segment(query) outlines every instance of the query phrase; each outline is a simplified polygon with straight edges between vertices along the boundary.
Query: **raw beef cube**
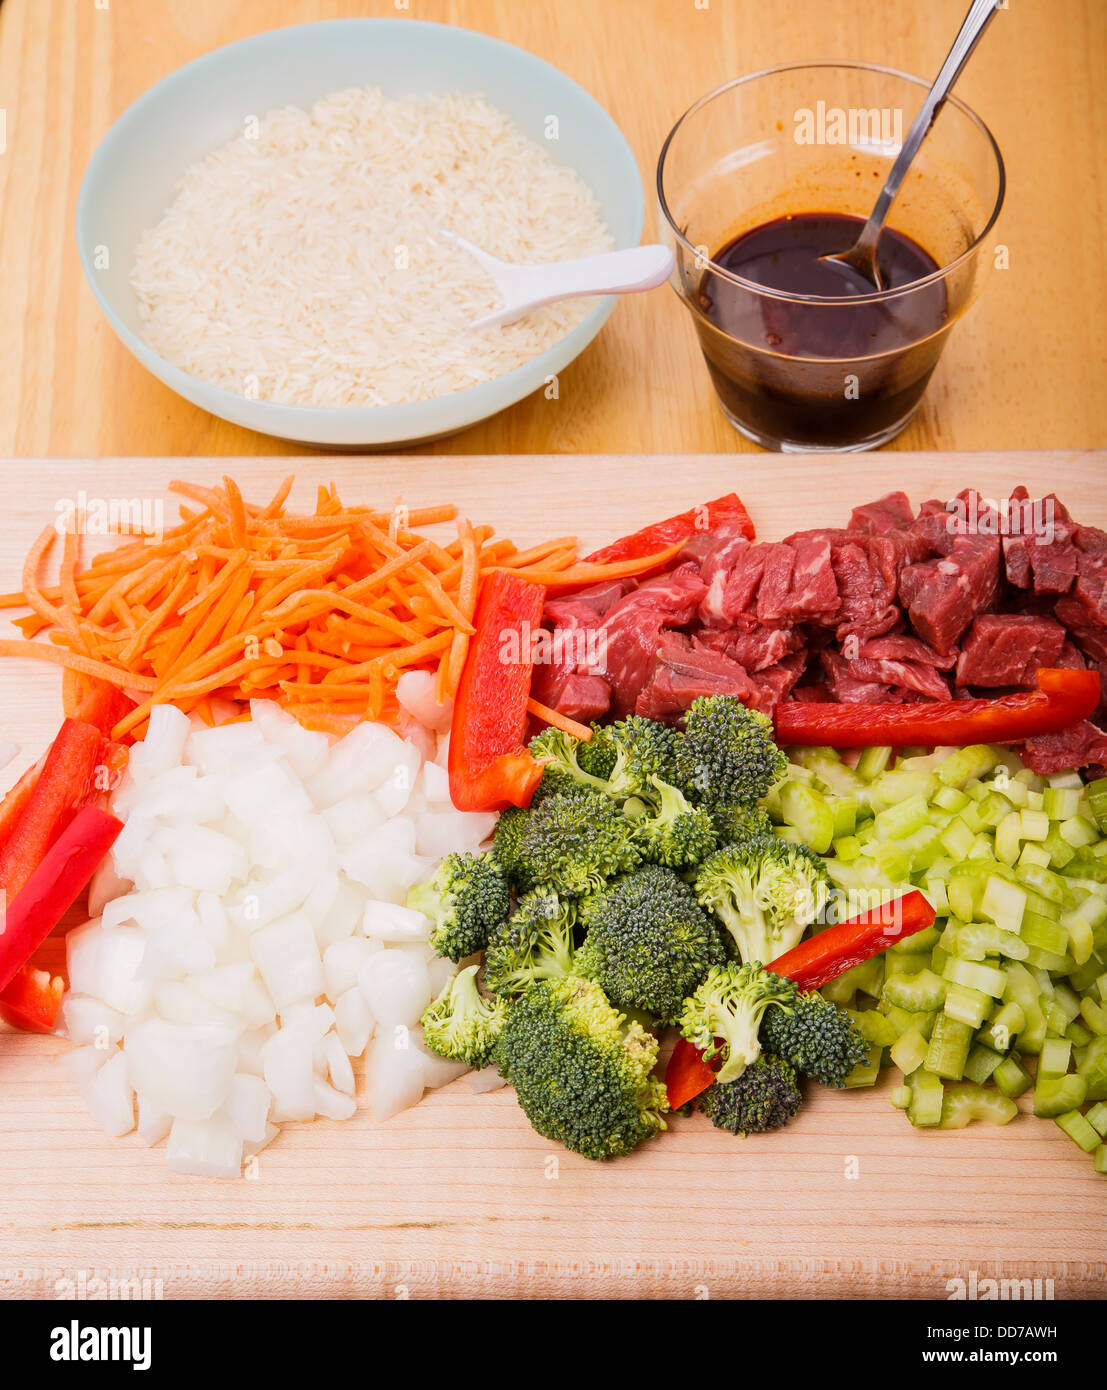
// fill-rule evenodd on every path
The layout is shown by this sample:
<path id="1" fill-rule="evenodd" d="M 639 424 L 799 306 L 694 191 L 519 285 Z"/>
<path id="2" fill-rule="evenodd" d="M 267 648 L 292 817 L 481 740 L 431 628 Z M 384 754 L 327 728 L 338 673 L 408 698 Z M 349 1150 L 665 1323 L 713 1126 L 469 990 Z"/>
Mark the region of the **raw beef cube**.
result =
<path id="1" fill-rule="evenodd" d="M 1089 721 L 1084 722 L 1053 734 L 1041 735 L 1026 741 L 1018 751 L 1026 763 L 1038 776 L 1046 776 L 1072 768 L 1107 763 L 1107 734 Z"/>
<path id="2" fill-rule="evenodd" d="M 993 607 L 998 593 L 1000 548 L 998 537 L 958 536 L 949 556 L 905 569 L 901 578 L 901 599 L 905 580 L 910 576 L 907 605 L 910 619 L 918 635 L 941 652 L 949 652 L 975 616 Z"/>
<path id="3" fill-rule="evenodd" d="M 760 693 L 743 668 L 721 653 L 694 644 L 692 640 L 680 633 L 664 632 L 660 638 L 654 667 L 648 682 L 637 698 L 635 709 L 638 714 L 655 719 L 673 719 L 687 710 L 697 697 L 719 694 L 731 695 L 750 705 Z"/>
<path id="4" fill-rule="evenodd" d="M 762 623 L 784 622 L 788 620 L 788 602 L 796 556 L 796 552 L 791 546 L 780 543 L 770 543 L 760 547 L 764 552 L 762 574 L 758 591 L 756 612 L 758 621 Z"/>
<path id="5" fill-rule="evenodd" d="M 901 491 L 891 492 L 872 502 L 853 509 L 849 522 L 849 530 L 878 535 L 909 528 L 914 521 L 914 514 L 907 495 Z"/>
<path id="6" fill-rule="evenodd" d="M 931 665 L 909 660 L 875 659 L 862 657 L 849 661 L 848 671 L 850 677 L 861 683 L 874 682 L 912 692 L 931 700 L 943 701 L 951 698 L 948 684 L 941 674 Z"/>
<path id="7" fill-rule="evenodd" d="M 756 597 L 765 567 L 766 554 L 770 546 L 755 543 L 739 554 L 726 582 L 723 595 L 722 611 L 726 621 L 735 624 L 742 622 L 751 625 L 756 621 Z"/>
<path id="8" fill-rule="evenodd" d="M 877 660 L 912 661 L 930 665 L 940 670 L 949 670 L 953 668 L 957 659 L 955 653 L 942 654 L 917 638 L 902 634 L 890 634 L 864 640 L 858 644 L 857 656 Z"/>
<path id="9" fill-rule="evenodd" d="M 867 637 L 886 633 L 900 621 L 901 615 L 896 603 L 896 575 L 894 547 L 886 537 L 860 537 L 832 546 L 831 560 L 839 596 L 840 605 L 836 616 L 838 640 L 843 641 L 852 635 Z"/>
<path id="10" fill-rule="evenodd" d="M 976 617 L 965 641 L 956 668 L 956 679 L 959 685 L 987 687 L 1010 686 L 1034 686 L 1037 668 L 1055 666 L 1065 641 L 1065 630 L 1052 618 L 1018 614 L 987 614 Z"/>

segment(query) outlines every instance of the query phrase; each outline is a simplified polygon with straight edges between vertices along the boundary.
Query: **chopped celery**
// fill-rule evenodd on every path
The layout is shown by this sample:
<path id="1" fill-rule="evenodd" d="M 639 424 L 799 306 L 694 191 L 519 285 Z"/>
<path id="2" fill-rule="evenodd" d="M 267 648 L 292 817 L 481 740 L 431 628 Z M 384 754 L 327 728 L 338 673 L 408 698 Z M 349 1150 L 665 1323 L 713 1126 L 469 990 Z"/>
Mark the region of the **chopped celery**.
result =
<path id="1" fill-rule="evenodd" d="M 1024 784 L 1028 789 L 1037 793 L 1041 793 L 1046 785 L 1043 779 L 1038 776 L 1028 769 L 1024 768 L 1015 774 L 1015 780 Z"/>
<path id="2" fill-rule="evenodd" d="M 898 1109 L 903 1110 L 907 1110 L 910 1105 L 912 1097 L 912 1087 L 905 1085 L 894 1088 L 891 1094 L 891 1103 Z"/>
<path id="3" fill-rule="evenodd" d="M 1065 821 L 1077 815 L 1081 797 L 1080 789 L 1071 787 L 1062 788 L 1050 785 L 1043 793 L 1043 810 L 1051 821 Z"/>
<path id="4" fill-rule="evenodd" d="M 1074 1021 L 1066 1028 L 1064 1036 L 1073 1044 L 1074 1048 L 1083 1048 L 1089 1043 L 1094 1035 L 1081 1024 Z"/>
<path id="5" fill-rule="evenodd" d="M 1031 1085 L 1031 1078 L 1014 1055 L 1008 1055 L 992 1073 L 992 1079 L 1003 1094 L 1013 1100 L 1024 1093 Z"/>
<path id="6" fill-rule="evenodd" d="M 1022 848 L 1017 861 L 1021 865 L 1032 865 L 1042 868 L 1049 868 L 1051 861 L 1050 851 L 1035 843 L 1026 843 Z"/>
<path id="7" fill-rule="evenodd" d="M 979 813 L 976 803 L 971 803 L 959 813 L 959 817 L 969 828 L 973 833 L 975 847 L 977 837 L 987 829 Z M 987 843 L 991 844 L 990 838 Z"/>
<path id="8" fill-rule="evenodd" d="M 1039 1078 L 1063 1076 L 1068 1073 L 1071 1060 L 1072 1043 L 1059 1038 L 1047 1038 L 1041 1049 L 1037 1074 Z"/>
<path id="9" fill-rule="evenodd" d="M 1085 1079 L 1077 1074 L 1071 1073 L 1065 1076 L 1054 1078 L 1036 1078 L 1034 1093 L 1034 1114 L 1041 1117 L 1055 1117 L 1077 1108 L 1085 1102 L 1087 1087 Z"/>
<path id="10" fill-rule="evenodd" d="M 942 942 L 932 949 L 930 967 L 938 974 L 944 971 L 945 966 L 949 959 L 950 954 Z"/>
<path id="11" fill-rule="evenodd" d="M 964 1075 L 969 1081 L 982 1085 L 989 1080 L 1003 1059 L 1001 1054 L 982 1044 L 976 1044 L 971 1049 L 964 1068 Z"/>
<path id="12" fill-rule="evenodd" d="M 1093 816 L 1102 833 L 1107 836 L 1107 778 L 1100 778 L 1090 783 L 1087 788 L 1087 800 Z"/>
<path id="13" fill-rule="evenodd" d="M 978 804 L 978 812 L 985 826 L 994 828 L 1012 809 L 1012 805 L 1005 797 L 994 791 L 989 791 Z"/>
<path id="14" fill-rule="evenodd" d="M 992 771 L 996 762 L 996 755 L 993 749 L 986 745 L 970 745 L 954 752 L 940 764 L 937 770 L 937 776 L 942 785 L 961 788 L 971 779 Z"/>
<path id="15" fill-rule="evenodd" d="M 1027 964 L 1040 968 L 1044 971 L 1056 974 L 1064 974 L 1071 970 L 1075 964 L 1069 956 L 1048 951 L 1036 946 L 1028 947 Z"/>
<path id="16" fill-rule="evenodd" d="M 1019 933 L 1028 897 L 1023 889 L 997 875 L 988 875 L 980 904 L 980 913 L 1005 931 Z"/>
<path id="17" fill-rule="evenodd" d="M 816 789 L 790 780 L 781 790 L 780 803 L 782 818 L 785 824 L 796 829 L 812 850 L 819 854 L 825 854 L 830 848 L 834 835 L 834 817 L 826 798 Z"/>
<path id="18" fill-rule="evenodd" d="M 856 828 L 857 822 L 858 802 L 856 797 L 851 795 L 836 796 L 831 803 L 834 820 L 834 834 L 836 838 L 852 835 Z"/>
<path id="19" fill-rule="evenodd" d="M 1044 810 L 1037 810 L 1025 809 L 1020 812 L 1020 836 L 1021 840 L 1043 841 L 1047 838 L 1050 828 L 1050 819 Z"/>
<path id="20" fill-rule="evenodd" d="M 1094 930 L 1085 916 L 1081 915 L 1079 907 L 1063 915 L 1062 922 L 1068 933 L 1068 950 L 1078 966 L 1088 961 L 1094 951 Z"/>
<path id="21" fill-rule="evenodd" d="M 921 1068 L 905 1079 L 911 1088 L 912 1095 L 907 1114 L 910 1121 L 916 1127 L 936 1126 L 940 1123 L 942 1115 L 944 1088 L 940 1078 Z"/>
<path id="22" fill-rule="evenodd" d="M 977 916 L 979 905 L 983 895 L 983 883 L 978 876 L 967 873 L 952 875 L 947 884 L 947 896 L 951 912 L 965 922 L 973 921 Z"/>
<path id="23" fill-rule="evenodd" d="M 901 1035 L 890 1048 L 890 1056 L 893 1063 L 907 1076 L 925 1063 L 929 1047 L 928 1041 L 917 1027 L 912 1027 Z"/>
<path id="24" fill-rule="evenodd" d="M 970 799 L 961 791 L 949 786 L 941 786 L 932 799 L 933 804 L 941 809 L 951 813 L 957 813 L 968 804 Z"/>
<path id="25" fill-rule="evenodd" d="M 981 1032 L 981 1040 L 1001 1052 L 1009 1051 L 1014 1039 L 1026 1024 L 1026 1014 L 1018 1002 L 1010 1000 L 1003 1004 L 995 1015 Z"/>
<path id="26" fill-rule="evenodd" d="M 1082 790 L 1084 786 L 1084 780 L 1076 769 L 1070 769 L 1049 775 L 1046 780 L 1049 788 L 1057 788 Z"/>
<path id="27" fill-rule="evenodd" d="M 1003 788 L 1003 793 L 1017 808 L 1021 809 L 1029 806 L 1029 792 L 1025 783 L 1016 779 L 1010 779 Z"/>
<path id="28" fill-rule="evenodd" d="M 1043 795 L 1041 790 L 1028 790 L 1026 810 L 1041 811 L 1043 807 Z"/>
<path id="29" fill-rule="evenodd" d="M 931 926 L 893 944 L 887 948 L 887 954 L 904 958 L 928 953 L 940 941 L 942 933 L 938 927 Z M 918 968 L 925 964 L 925 960 L 920 960 Z"/>
<path id="30" fill-rule="evenodd" d="M 962 1128 L 975 1119 L 997 1125 L 1007 1124 L 1019 1112 L 1015 1103 L 997 1091 L 971 1084 L 961 1084 L 947 1087 L 943 1099 L 942 1114 L 940 1124 L 943 1129 Z"/>
<path id="31" fill-rule="evenodd" d="M 1107 1144 L 1101 1144 L 1094 1150 L 1094 1168 L 1096 1172 L 1102 1174 L 1107 1173 Z"/>
<path id="32" fill-rule="evenodd" d="M 1080 999 L 1076 993 L 1062 982 L 1053 982 L 1053 988 L 1054 998 L 1064 1011 L 1070 1023 L 1080 1015 Z"/>
<path id="33" fill-rule="evenodd" d="M 1086 1027 L 1094 1034 L 1102 1036 L 1107 1035 L 1107 1009 L 1096 1003 L 1089 996 L 1081 999 L 1080 1012 Z"/>
<path id="34" fill-rule="evenodd" d="M 885 980 L 881 996 L 890 1003 L 912 1012 L 935 1010 L 941 1007 L 944 1001 L 946 987 L 944 981 L 930 969 L 926 968 L 913 975 L 893 975 Z"/>
<path id="35" fill-rule="evenodd" d="M 1002 970 L 983 963 L 952 958 L 946 963 L 943 973 L 944 978 L 949 982 L 967 986 L 997 999 L 1003 998 L 1007 985 L 1007 978 Z"/>
<path id="36" fill-rule="evenodd" d="M 1016 880 L 1024 886 L 1048 901 L 1059 904 L 1065 901 L 1066 891 L 1063 881 L 1049 870 L 1033 865 L 1019 865 L 1016 870 Z"/>
<path id="37" fill-rule="evenodd" d="M 952 943 L 953 953 L 961 958 L 972 961 L 982 960 L 988 955 L 1000 954 L 1010 959 L 1025 960 L 1028 954 L 1028 947 L 1021 937 L 1012 932 L 1003 930 L 993 923 L 970 923 L 959 927 Z"/>
<path id="38" fill-rule="evenodd" d="M 832 851 L 838 860 L 849 863 L 857 859 L 860 852 L 861 846 L 856 836 L 851 834 L 839 837 L 832 842 Z"/>
<path id="39" fill-rule="evenodd" d="M 1076 851 L 1060 832 L 1057 826 L 1053 825 L 1048 835 L 1040 844 L 1048 851 L 1052 867 L 1058 870 L 1062 870 L 1072 863 L 1076 856 Z"/>
<path id="40" fill-rule="evenodd" d="M 972 847 L 975 833 L 960 815 L 956 815 L 940 836 L 941 845 L 954 860 L 959 861 L 967 857 Z"/>
<path id="41" fill-rule="evenodd" d="M 870 781 L 874 779 L 883 772 L 891 758 L 894 749 L 888 746 L 871 746 L 864 749 L 858 761 L 856 769 L 859 776 Z"/>
<path id="42" fill-rule="evenodd" d="M 1062 956 L 1066 951 L 1069 941 L 1069 932 L 1058 922 L 1029 911 L 1025 916 L 1022 926 L 1021 937 L 1027 946 L 1034 947 Z"/>
<path id="43" fill-rule="evenodd" d="M 1107 1103 L 1099 1102 L 1090 1108 L 1085 1117 L 1101 1137 L 1107 1136 Z"/>
<path id="44" fill-rule="evenodd" d="M 1100 1136 L 1076 1108 L 1067 1113 L 1055 1116 L 1055 1123 L 1085 1152 L 1090 1153 L 1099 1146 Z"/>
<path id="45" fill-rule="evenodd" d="M 946 1079 L 958 1080 L 962 1077 L 972 1038 L 972 1028 L 944 1013 L 936 1019 L 930 1042 L 925 1065 L 926 1070 Z"/>
<path id="46" fill-rule="evenodd" d="M 989 835 L 982 831 L 976 835 L 969 853 L 969 859 L 973 861 L 994 862 L 993 841 Z"/>
<path id="47" fill-rule="evenodd" d="M 944 1013 L 974 1029 L 980 1028 L 990 1011 L 993 1003 L 990 997 L 976 990 L 961 985 L 953 984 L 947 987 L 946 999 L 943 1008 Z"/>
<path id="48" fill-rule="evenodd" d="M 820 989 L 823 996 L 829 1001 L 842 1007 L 852 1006 L 857 987 L 848 978 L 849 971 L 845 974 L 829 982 Z"/>
<path id="49" fill-rule="evenodd" d="M 1066 1013 L 1055 1000 L 1049 1000 L 1042 1005 L 1046 1020 L 1047 1034 L 1056 1039 L 1063 1039 L 1070 1022 Z"/>
<path id="50" fill-rule="evenodd" d="M 1011 812 L 1000 821 L 995 830 L 995 855 L 1000 861 L 1012 865 L 1018 861 L 1021 839 L 1021 812 Z"/>
<path id="51" fill-rule="evenodd" d="M 910 857 L 912 875 L 923 873 L 932 867 L 942 855 L 943 848 L 940 837 L 940 828 L 933 825 L 926 825 L 902 840 L 902 847 Z"/>
<path id="52" fill-rule="evenodd" d="M 1089 1044 L 1083 1057 L 1078 1061 L 1077 1074 L 1085 1080 L 1087 1087 L 1087 1100 L 1092 1101 L 1107 1100 L 1107 1038 L 1098 1035 Z"/>
<path id="53" fill-rule="evenodd" d="M 902 847 L 892 842 L 874 840 L 862 846 L 862 856 L 871 860 L 881 879 L 891 883 L 901 882 L 907 879 L 911 870 L 910 856 Z"/>
<path id="54" fill-rule="evenodd" d="M 936 776 L 928 771 L 904 770 L 898 767 L 884 773 L 874 781 L 870 789 L 871 799 L 885 807 L 893 807 L 908 800 L 919 800 L 926 806 L 939 786 Z"/>
<path id="55" fill-rule="evenodd" d="M 1100 834 L 1096 824 L 1081 816 L 1074 814 L 1062 821 L 1059 830 L 1059 834 L 1066 843 L 1074 849 L 1093 844 L 1099 840 Z"/>
<path id="56" fill-rule="evenodd" d="M 943 915 L 948 912 L 949 906 L 946 883 L 945 879 L 936 873 L 936 865 L 932 865 L 931 869 L 937 876 L 925 878 L 925 888 L 926 894 L 935 910 L 936 914 Z"/>
<path id="57" fill-rule="evenodd" d="M 1069 982 L 1075 991 L 1082 992 L 1094 986 L 1102 968 L 1102 963 L 1095 957 L 1080 966 L 1069 975 Z"/>
<path id="58" fill-rule="evenodd" d="M 883 1049 L 878 1046 L 872 1046 L 865 1062 L 858 1064 L 848 1075 L 843 1083 L 844 1089 L 853 1089 L 875 1085 L 879 1075 Z"/>
<path id="59" fill-rule="evenodd" d="M 885 1015 L 873 1009 L 859 1011 L 849 1010 L 849 1014 L 857 1030 L 866 1041 L 872 1045 L 877 1045 L 883 1048 L 896 1042 L 898 1033 L 894 1023 Z"/>

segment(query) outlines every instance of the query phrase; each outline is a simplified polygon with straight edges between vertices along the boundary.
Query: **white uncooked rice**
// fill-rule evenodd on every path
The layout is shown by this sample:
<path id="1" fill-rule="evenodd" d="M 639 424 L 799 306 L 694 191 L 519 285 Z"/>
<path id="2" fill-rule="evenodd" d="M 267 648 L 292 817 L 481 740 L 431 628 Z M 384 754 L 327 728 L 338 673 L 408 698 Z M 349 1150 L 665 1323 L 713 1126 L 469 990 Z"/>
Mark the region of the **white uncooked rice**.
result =
<path id="1" fill-rule="evenodd" d="M 547 306 L 510 325 L 472 334 L 464 326 L 501 302 L 493 283 L 469 255 L 434 236 L 435 228 L 450 230 L 508 261 L 543 262 L 597 253 L 613 246 L 592 193 L 579 176 L 519 132 L 509 117 L 478 96 L 460 94 L 399 100 L 374 89 L 350 88 L 324 97 L 308 112 L 291 106 L 269 112 L 254 130 L 222 146 L 188 169 L 164 218 L 138 240 L 132 276 L 144 337 L 165 360 L 197 377 L 242 395 L 289 404 L 317 406 L 383 405 L 429 399 L 487 381 L 517 367 L 560 340 L 586 316 L 591 303 L 581 299 Z"/>

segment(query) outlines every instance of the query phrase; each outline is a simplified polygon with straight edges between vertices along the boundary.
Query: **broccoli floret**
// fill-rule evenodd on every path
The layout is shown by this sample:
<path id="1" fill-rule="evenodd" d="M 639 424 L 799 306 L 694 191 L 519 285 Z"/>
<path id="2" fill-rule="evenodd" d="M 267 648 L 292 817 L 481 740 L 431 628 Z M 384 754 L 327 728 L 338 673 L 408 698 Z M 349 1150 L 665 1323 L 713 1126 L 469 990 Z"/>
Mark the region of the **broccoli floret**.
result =
<path id="1" fill-rule="evenodd" d="M 781 1058 L 763 1052 L 736 1080 L 711 1086 L 698 1099 L 698 1105 L 715 1126 L 734 1134 L 746 1135 L 774 1130 L 783 1126 L 797 1111 L 802 1101 L 802 1095 L 794 1068 Z"/>
<path id="2" fill-rule="evenodd" d="M 732 804 L 754 807 L 786 772 L 786 757 L 774 744 L 772 723 L 765 715 L 744 706 L 732 696 L 697 697 L 687 712 L 684 732 L 676 746 L 676 782 L 691 798 L 709 805 Z"/>
<path id="3" fill-rule="evenodd" d="M 432 919 L 430 943 L 439 954 L 456 962 L 484 948 L 493 929 L 507 918 L 510 910 L 508 887 L 498 864 L 490 854 L 451 854 L 446 856 L 432 878 L 410 890 L 406 905 Z"/>
<path id="4" fill-rule="evenodd" d="M 620 799 L 642 795 L 650 796 L 652 779 L 656 777 L 666 782 L 675 783 L 677 774 L 676 753 L 679 735 L 671 726 L 640 716 L 633 715 L 608 727 L 608 736 L 615 751 L 615 761 L 608 780 L 611 793 Z"/>
<path id="5" fill-rule="evenodd" d="M 610 791 L 607 775 L 596 775 L 587 769 L 585 752 L 591 741 L 581 742 L 561 729 L 551 726 L 543 730 L 530 741 L 531 755 L 545 764 L 539 791 L 539 800 L 543 800 L 548 796 L 583 788 L 606 794 Z M 609 761 L 614 765 L 614 754 Z"/>
<path id="6" fill-rule="evenodd" d="M 617 760 L 617 750 L 609 727 L 593 722 L 591 726 L 593 738 L 579 743 L 577 749 L 577 761 L 583 771 L 593 777 L 606 781 L 610 779 Z"/>
<path id="7" fill-rule="evenodd" d="M 684 1000 L 704 981 L 710 968 L 723 962 L 726 954 L 712 918 L 697 904 L 694 893 L 672 870 L 654 864 L 635 871 L 582 902 L 580 919 L 588 934 L 576 957 L 576 972 L 596 979 L 616 1007 L 641 1011 L 666 1024 L 679 1019 Z"/>
<path id="8" fill-rule="evenodd" d="M 759 1031 L 763 1016 L 769 1009 L 774 1012 L 791 1007 L 797 993 L 794 983 L 765 970 L 757 963 L 741 965 L 731 963 L 711 969 L 704 982 L 686 1002 L 679 1022 L 682 1034 L 709 1061 L 717 1055 L 723 1058 L 717 1081 L 724 1083 L 737 1079 L 760 1055 Z"/>
<path id="9" fill-rule="evenodd" d="M 715 912 L 729 930 L 741 961 L 769 963 L 799 943 L 806 927 L 824 910 L 829 893 L 829 877 L 822 861 L 807 848 L 775 837 L 763 837 L 724 847 L 703 863 L 696 874 L 695 884 L 698 900 Z"/>
<path id="10" fill-rule="evenodd" d="M 425 1010 L 422 1017 L 423 1037 L 428 1047 L 443 1057 L 463 1062 L 476 1070 L 490 1064 L 494 1046 L 506 1018 L 507 1008 L 503 1001 L 487 999 L 477 988 L 476 979 L 478 966 L 472 965 L 452 976 L 439 995 Z"/>
<path id="11" fill-rule="evenodd" d="M 494 860 L 509 883 L 525 893 L 531 885 L 526 882 L 526 871 L 519 861 L 519 842 L 528 818 L 528 811 L 511 806 L 501 813 L 495 827 L 491 852 Z"/>
<path id="12" fill-rule="evenodd" d="M 675 868 L 699 863 L 713 852 L 717 843 L 712 817 L 706 808 L 692 805 L 676 787 L 653 776 L 651 780 L 651 803 L 641 802 L 642 813 L 633 820 L 636 842 L 644 858 L 651 862 Z"/>
<path id="13" fill-rule="evenodd" d="M 799 993 L 790 1014 L 775 1010 L 763 1021 L 763 1039 L 765 1047 L 785 1059 L 798 1070 L 829 1087 L 841 1088 L 852 1069 L 867 1059 L 868 1045 L 847 1014 L 816 991 Z"/>
<path id="14" fill-rule="evenodd" d="M 595 981 L 569 976 L 532 984 L 510 1010 L 495 1049 L 501 1074 L 516 1090 L 517 1099 L 533 1128 L 541 1135 L 589 1158 L 600 1160 L 628 1153 L 641 1141 L 666 1128 L 663 1115 L 668 1108 L 664 1085 L 652 1078 L 658 1047 L 656 1038 L 637 1023 L 630 1023 L 613 1007 Z"/>
<path id="15" fill-rule="evenodd" d="M 601 888 L 606 880 L 634 868 L 641 858 L 634 843 L 632 826 L 613 799 L 586 790 L 546 797 L 528 816 L 519 840 L 518 860 L 529 881 L 568 897 L 578 897 Z"/>
<path id="16" fill-rule="evenodd" d="M 510 919 L 498 926 L 490 935 L 484 963 L 484 984 L 495 994 L 506 999 L 517 997 L 535 980 L 553 978 L 571 973 L 574 967 L 574 931 L 576 912 L 571 903 L 562 903 L 553 892 L 537 891 L 524 896 Z"/>
<path id="17" fill-rule="evenodd" d="M 722 803 L 708 808 L 716 834 L 718 845 L 723 846 L 773 835 L 773 825 L 767 813 L 760 807 L 747 807 L 731 803 Z"/>

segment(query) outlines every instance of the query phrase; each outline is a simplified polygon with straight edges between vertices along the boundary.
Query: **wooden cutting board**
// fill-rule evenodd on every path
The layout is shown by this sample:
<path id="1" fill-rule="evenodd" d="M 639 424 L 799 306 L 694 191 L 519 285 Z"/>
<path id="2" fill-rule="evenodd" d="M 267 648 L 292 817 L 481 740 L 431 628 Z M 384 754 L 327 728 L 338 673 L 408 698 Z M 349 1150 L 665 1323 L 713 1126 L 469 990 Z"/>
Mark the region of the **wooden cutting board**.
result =
<path id="1" fill-rule="evenodd" d="M 944 1298 L 975 1279 L 1041 1279 L 1057 1298 L 1107 1295 L 1107 1181 L 1052 1123 L 1025 1117 L 998 1131 L 980 1125 L 949 1133 L 914 1131 L 889 1102 L 893 1072 L 874 1090 L 838 1094 L 813 1087 L 809 1102 L 784 1132 L 736 1141 L 697 1117 L 685 1119 L 626 1159 L 599 1165 L 560 1150 L 531 1131 L 508 1091 L 475 1097 L 462 1079 L 378 1128 L 360 1114 L 346 1124 L 289 1125 L 262 1156 L 255 1180 L 217 1182 L 173 1174 L 135 1138 L 109 1140 L 95 1128 L 61 1067 L 62 1041 L 0 1031 L 0 1292 L 51 1297 L 70 1281 L 145 1279 L 166 1298 L 295 1296 L 804 1297 Z M 1107 526 L 1107 452 L 861 455 L 818 459 L 715 456 L 384 458 L 299 458 L 295 499 L 307 504 L 317 482 L 334 479 L 348 500 L 389 506 L 400 492 L 412 505 L 449 500 L 522 543 L 574 531 L 586 548 L 731 489 L 740 492 L 765 539 L 802 526 L 845 523 L 851 506 L 901 486 L 915 502 L 973 486 L 998 499 L 1022 481 L 1036 497 L 1055 488 L 1080 519 Z M 217 479 L 228 460 L 0 461 L 0 589 L 17 587 L 22 558 L 33 537 L 67 499 L 163 499 L 170 478 Z M 41 663 L 0 663 L 0 735 L 22 743 L 21 759 L 0 775 L 5 785 L 40 752 L 60 721 L 59 675 Z M 236 461 L 235 474 L 251 501 L 269 494 L 287 470 L 287 459 Z"/>

